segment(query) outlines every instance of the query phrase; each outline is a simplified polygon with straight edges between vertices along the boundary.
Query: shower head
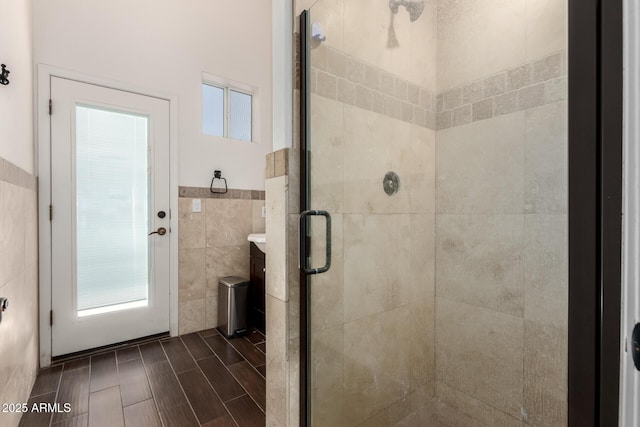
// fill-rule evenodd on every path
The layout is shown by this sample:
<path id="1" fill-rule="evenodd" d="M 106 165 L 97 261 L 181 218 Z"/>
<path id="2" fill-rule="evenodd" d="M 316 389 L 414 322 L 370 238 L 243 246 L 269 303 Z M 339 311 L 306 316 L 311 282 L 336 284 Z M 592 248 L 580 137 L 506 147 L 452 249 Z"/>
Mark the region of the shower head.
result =
<path id="1" fill-rule="evenodd" d="M 410 16 L 410 21 L 413 22 L 417 20 L 420 16 L 424 10 L 425 4 L 423 0 L 419 1 L 395 0 L 390 0 L 389 5 L 390 10 L 393 14 L 397 14 L 399 6 L 404 6 L 407 10 Z"/>

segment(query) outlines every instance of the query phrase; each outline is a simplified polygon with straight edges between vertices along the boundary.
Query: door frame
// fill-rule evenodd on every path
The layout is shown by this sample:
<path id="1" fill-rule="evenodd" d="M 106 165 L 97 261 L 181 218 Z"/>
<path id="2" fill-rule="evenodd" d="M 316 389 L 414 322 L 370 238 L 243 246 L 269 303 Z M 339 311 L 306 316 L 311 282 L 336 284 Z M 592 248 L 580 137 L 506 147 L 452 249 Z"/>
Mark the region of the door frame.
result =
<path id="1" fill-rule="evenodd" d="M 569 0 L 569 218 L 569 321 L 568 352 L 569 356 L 568 409 L 569 426 L 617 426 L 620 412 L 620 345 L 622 246 L 623 82 L 623 0 Z"/>
<path id="2" fill-rule="evenodd" d="M 170 334 L 175 337 L 178 333 L 178 221 L 179 217 L 178 206 L 178 178 L 177 174 L 178 160 L 178 143 L 177 123 L 178 101 L 177 96 L 125 83 L 88 75 L 80 72 L 60 68 L 44 64 L 37 64 L 36 106 L 35 111 L 36 153 L 37 151 L 36 168 L 38 172 L 39 272 L 39 316 L 40 368 L 50 366 L 52 350 L 52 329 L 50 323 L 50 311 L 52 307 L 52 277 L 51 273 L 52 261 L 51 223 L 49 219 L 49 208 L 51 201 L 51 125 L 49 113 L 49 101 L 51 90 L 51 77 L 57 77 L 108 88 L 161 99 L 169 101 L 170 121 L 169 125 L 170 185 L 169 193 L 170 201 L 170 281 L 169 285 L 170 295 Z"/>

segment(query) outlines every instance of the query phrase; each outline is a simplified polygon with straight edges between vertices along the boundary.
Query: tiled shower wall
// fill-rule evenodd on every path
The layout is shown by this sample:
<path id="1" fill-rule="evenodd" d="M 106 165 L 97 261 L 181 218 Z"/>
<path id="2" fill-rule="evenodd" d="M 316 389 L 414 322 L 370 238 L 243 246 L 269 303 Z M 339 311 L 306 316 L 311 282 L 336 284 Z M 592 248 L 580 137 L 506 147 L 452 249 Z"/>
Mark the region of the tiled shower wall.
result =
<path id="1" fill-rule="evenodd" d="M 436 155 L 436 306 L 436 397 L 487 425 L 566 425 L 567 329 L 567 86 L 566 81 L 567 1 L 485 0 L 478 2 L 438 0 L 438 77 Z"/>
<path id="2" fill-rule="evenodd" d="M 35 177 L 0 157 L 0 297 L 9 298 L 9 308 L 3 314 L 0 328 L 0 403 L 13 403 L 26 402 L 38 370 L 38 309 L 37 186 Z M 0 412 L 0 425 L 6 426 L 17 425 L 21 414 L 17 412 Z"/>
<path id="3" fill-rule="evenodd" d="M 265 196 L 264 191 L 230 189 L 226 195 L 211 195 L 209 188 L 180 187 L 179 210 L 179 333 L 184 334 L 217 326 L 218 278 L 232 275 L 249 279 L 249 250 L 250 244 L 247 240 L 248 234 L 265 232 L 265 219 L 261 217 Z M 201 212 L 193 212 L 193 199 L 201 199 Z"/>

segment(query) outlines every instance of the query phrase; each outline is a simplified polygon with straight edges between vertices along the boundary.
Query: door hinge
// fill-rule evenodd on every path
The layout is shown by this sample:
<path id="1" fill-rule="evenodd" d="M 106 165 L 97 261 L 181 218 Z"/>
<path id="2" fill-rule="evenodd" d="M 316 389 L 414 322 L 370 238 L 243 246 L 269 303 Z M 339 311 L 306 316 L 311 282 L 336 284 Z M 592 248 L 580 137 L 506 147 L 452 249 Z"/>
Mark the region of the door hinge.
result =
<path id="1" fill-rule="evenodd" d="M 49 220 L 52 221 L 53 211 L 52 205 L 49 205 Z"/>
<path id="2" fill-rule="evenodd" d="M 49 111 L 48 109 L 49 115 L 52 115 L 52 101 L 50 98 L 49 103 Z"/>
<path id="3" fill-rule="evenodd" d="M 54 325 L 53 324 L 53 312 L 54 311 L 50 310 L 50 326 Z"/>

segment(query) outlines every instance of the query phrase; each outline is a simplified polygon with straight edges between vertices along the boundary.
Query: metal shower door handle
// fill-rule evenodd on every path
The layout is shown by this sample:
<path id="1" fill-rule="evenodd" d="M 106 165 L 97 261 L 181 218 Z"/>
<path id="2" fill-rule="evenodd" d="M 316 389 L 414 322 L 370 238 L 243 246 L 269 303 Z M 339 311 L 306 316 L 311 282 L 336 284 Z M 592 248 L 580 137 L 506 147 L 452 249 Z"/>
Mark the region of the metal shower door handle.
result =
<path id="1" fill-rule="evenodd" d="M 299 217 L 299 267 L 305 274 L 310 275 L 323 273 L 329 270 L 331 265 L 331 216 L 328 211 L 320 210 L 306 210 L 301 213 Z M 326 258 L 325 265 L 320 268 L 307 268 L 307 245 L 305 233 L 302 232 L 306 229 L 306 219 L 310 216 L 324 216 L 326 225 L 326 246 L 325 250 L 326 254 Z"/>

